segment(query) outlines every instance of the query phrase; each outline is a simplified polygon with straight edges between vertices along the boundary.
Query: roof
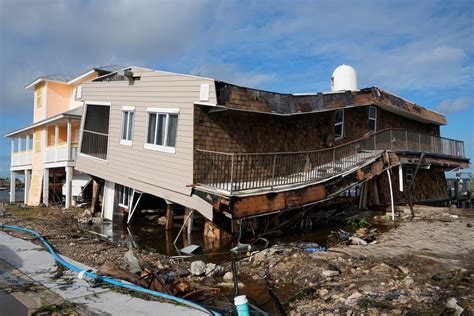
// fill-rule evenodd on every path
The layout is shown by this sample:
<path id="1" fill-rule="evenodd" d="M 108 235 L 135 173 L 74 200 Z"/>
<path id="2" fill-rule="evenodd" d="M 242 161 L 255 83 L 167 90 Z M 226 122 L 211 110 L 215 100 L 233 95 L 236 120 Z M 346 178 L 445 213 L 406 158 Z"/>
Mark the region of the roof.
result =
<path id="1" fill-rule="evenodd" d="M 82 116 L 83 111 L 83 107 L 81 106 L 74 109 L 70 110 L 40 121 L 34 123 L 4 135 L 4 137 L 12 137 L 16 135 L 40 126 L 60 120 L 64 118 L 80 119 Z"/>
<path id="2" fill-rule="evenodd" d="M 95 67 L 77 76 L 73 76 L 58 74 L 41 76 L 37 78 L 25 86 L 25 89 L 29 89 L 33 87 L 37 84 L 43 81 L 64 83 L 70 84 L 75 82 L 95 72 L 98 72 L 100 76 L 113 72 L 114 72 L 122 69 L 126 67 L 119 65 L 110 65 L 104 66 Z"/>
<path id="3" fill-rule="evenodd" d="M 366 88 L 356 91 L 343 91 L 309 94 L 287 94 L 271 92 L 238 86 L 224 82 L 216 81 L 217 104 L 227 109 L 247 111 L 265 113 L 279 115 L 290 115 L 308 113 L 313 113 L 350 107 L 359 106 L 375 105 L 379 106 L 385 110 L 413 119 L 424 122 L 440 125 L 446 124 L 446 119 L 444 115 L 403 99 L 395 95 L 375 87 Z"/>

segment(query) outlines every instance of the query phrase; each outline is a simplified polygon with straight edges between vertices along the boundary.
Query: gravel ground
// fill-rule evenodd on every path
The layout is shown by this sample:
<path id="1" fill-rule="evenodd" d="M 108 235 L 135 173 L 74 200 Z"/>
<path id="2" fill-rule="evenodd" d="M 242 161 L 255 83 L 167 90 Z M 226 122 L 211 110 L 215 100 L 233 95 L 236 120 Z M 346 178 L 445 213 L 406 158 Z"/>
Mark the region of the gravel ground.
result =
<path id="1" fill-rule="evenodd" d="M 474 309 L 474 210 L 465 210 L 441 208 L 416 207 L 417 216 L 413 221 L 403 220 L 395 228 L 378 236 L 376 243 L 365 246 L 339 246 L 322 253 L 307 253 L 292 243 L 276 245 L 238 263 L 239 279 L 249 280 L 246 284 L 247 290 L 273 288 L 278 295 L 286 311 L 291 315 L 308 314 L 359 314 L 380 315 L 455 314 L 463 309 L 465 314 Z M 94 267 L 106 261 L 125 268 L 124 255 L 128 248 L 104 240 L 83 230 L 77 219 L 82 210 L 62 211 L 50 208 L 25 208 L 6 206 L 6 211 L 0 214 L 0 223 L 21 226 L 33 229 L 44 235 L 61 254 Z M 159 254 L 136 249 L 134 252 L 141 264 L 178 269 L 189 269 L 189 263 Z M 28 240 L 32 237 L 24 235 Z"/>

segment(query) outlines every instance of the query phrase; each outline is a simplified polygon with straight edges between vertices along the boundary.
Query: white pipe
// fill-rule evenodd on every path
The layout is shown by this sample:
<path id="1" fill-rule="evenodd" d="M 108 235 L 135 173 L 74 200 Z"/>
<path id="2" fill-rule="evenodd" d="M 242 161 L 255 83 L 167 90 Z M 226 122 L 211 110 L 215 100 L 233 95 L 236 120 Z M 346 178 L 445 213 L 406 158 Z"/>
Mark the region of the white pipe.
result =
<path id="1" fill-rule="evenodd" d="M 387 173 L 388 177 L 390 191 L 391 205 L 392 217 L 392 221 L 395 221 L 394 205 L 393 196 L 392 182 L 391 181 L 390 169 L 387 169 Z"/>

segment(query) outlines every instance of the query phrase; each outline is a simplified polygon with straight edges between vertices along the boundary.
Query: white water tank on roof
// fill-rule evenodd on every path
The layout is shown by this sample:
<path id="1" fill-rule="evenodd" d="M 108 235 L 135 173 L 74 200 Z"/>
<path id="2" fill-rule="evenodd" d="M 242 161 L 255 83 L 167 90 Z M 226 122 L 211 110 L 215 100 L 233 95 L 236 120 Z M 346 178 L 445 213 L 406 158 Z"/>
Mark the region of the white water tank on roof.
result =
<path id="1" fill-rule="evenodd" d="M 331 82 L 331 91 L 341 91 L 345 90 L 356 91 L 357 89 L 357 74 L 355 70 L 350 66 L 344 64 L 337 67 L 334 71 L 332 75 Z"/>

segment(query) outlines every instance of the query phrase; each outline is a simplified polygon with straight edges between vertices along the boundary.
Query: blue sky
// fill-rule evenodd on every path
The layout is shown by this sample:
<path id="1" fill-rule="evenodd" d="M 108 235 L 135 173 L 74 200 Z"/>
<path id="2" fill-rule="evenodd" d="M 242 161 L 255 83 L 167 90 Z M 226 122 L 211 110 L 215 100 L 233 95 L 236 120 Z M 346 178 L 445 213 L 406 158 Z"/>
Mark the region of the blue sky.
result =
<path id="1" fill-rule="evenodd" d="M 359 87 L 377 86 L 424 106 L 445 113 L 449 124 L 441 129 L 443 136 L 464 140 L 468 156 L 474 157 L 474 26 L 474 1 L 379 1 L 212 1 L 82 0 L 0 0 L 0 68 L 3 75 L 0 87 L 0 135 L 32 122 L 33 93 L 24 89 L 25 85 L 40 75 L 57 73 L 77 75 L 95 66 L 114 64 L 133 65 L 176 72 L 199 74 L 247 86 L 281 92 L 316 92 L 329 90 L 329 80 L 335 67 L 344 63 L 352 66 L 358 71 Z M 0 177 L 8 174 L 10 149 L 9 140 L 0 138 Z"/>

